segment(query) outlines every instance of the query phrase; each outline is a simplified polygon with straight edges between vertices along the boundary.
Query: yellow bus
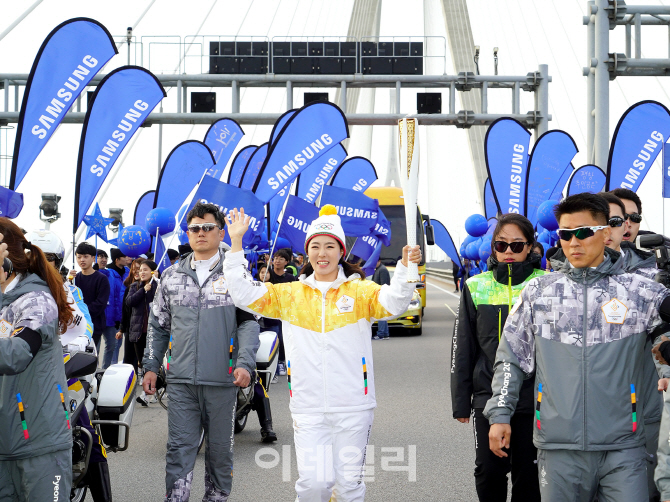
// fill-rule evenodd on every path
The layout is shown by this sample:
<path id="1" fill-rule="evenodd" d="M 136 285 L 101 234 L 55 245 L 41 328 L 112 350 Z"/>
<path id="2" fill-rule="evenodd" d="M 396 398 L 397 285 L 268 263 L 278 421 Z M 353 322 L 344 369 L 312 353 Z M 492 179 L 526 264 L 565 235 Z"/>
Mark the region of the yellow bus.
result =
<path id="1" fill-rule="evenodd" d="M 390 246 L 381 248 L 381 260 L 392 274 L 397 262 L 402 257 L 402 249 L 407 240 L 404 202 L 402 189 L 398 187 L 373 187 L 365 191 L 365 195 L 379 201 L 380 208 L 391 224 L 391 241 Z M 418 209 L 417 214 L 416 230 L 417 240 L 421 248 L 423 259 L 419 266 L 419 273 L 422 281 L 416 286 L 420 295 L 422 311 L 426 304 L 426 268 L 425 261 L 426 253 L 425 248 L 426 242 L 423 221 L 425 217 Z"/>

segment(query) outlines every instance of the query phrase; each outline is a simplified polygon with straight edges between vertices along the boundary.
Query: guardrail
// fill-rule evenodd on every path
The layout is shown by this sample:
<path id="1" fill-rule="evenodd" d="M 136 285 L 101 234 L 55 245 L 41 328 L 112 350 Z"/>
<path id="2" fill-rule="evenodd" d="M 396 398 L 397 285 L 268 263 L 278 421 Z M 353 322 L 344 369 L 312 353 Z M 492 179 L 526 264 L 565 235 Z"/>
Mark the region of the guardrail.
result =
<path id="1" fill-rule="evenodd" d="M 448 270 L 429 267 L 426 267 L 426 274 L 430 277 L 432 277 L 444 280 L 448 282 L 453 282 L 453 274 L 452 270 Z"/>

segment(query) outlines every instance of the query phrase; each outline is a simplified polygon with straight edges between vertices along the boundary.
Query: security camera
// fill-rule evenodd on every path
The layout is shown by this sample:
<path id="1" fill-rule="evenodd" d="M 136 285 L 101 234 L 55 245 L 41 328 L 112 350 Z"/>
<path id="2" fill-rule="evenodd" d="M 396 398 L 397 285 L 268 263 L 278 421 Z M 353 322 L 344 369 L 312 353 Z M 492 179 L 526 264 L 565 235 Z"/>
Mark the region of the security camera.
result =
<path id="1" fill-rule="evenodd" d="M 113 218 L 114 221 L 110 222 L 109 228 L 114 232 L 118 231 L 119 225 L 123 224 L 123 220 L 122 216 L 123 210 L 122 208 L 109 208 L 109 218 Z"/>
<path id="2" fill-rule="evenodd" d="M 42 200 L 39 207 L 40 211 L 40 220 L 51 223 L 55 222 L 61 215 L 58 211 L 58 203 L 62 198 L 54 193 L 43 193 L 41 196 Z"/>
<path id="3" fill-rule="evenodd" d="M 480 46 L 476 45 L 475 48 L 475 56 L 478 57 L 480 52 Z"/>
<path id="4" fill-rule="evenodd" d="M 493 49 L 493 53 L 494 57 L 497 57 L 499 49 L 498 47 L 494 47 Z"/>

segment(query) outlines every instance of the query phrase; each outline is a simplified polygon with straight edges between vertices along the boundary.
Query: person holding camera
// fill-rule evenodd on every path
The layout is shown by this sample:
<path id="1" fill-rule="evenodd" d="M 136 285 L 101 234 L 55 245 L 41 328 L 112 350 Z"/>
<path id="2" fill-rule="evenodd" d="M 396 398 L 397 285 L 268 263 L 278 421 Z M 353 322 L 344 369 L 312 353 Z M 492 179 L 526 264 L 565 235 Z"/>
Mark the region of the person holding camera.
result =
<path id="1" fill-rule="evenodd" d="M 72 441 L 69 409 L 63 400 L 68 388 L 63 363 L 63 352 L 58 333 L 65 333 L 73 317 L 61 276 L 49 263 L 41 249 L 27 241 L 21 229 L 9 219 L 0 217 L 0 263 L 4 262 L 0 276 L 1 305 L 0 322 L 0 500 L 69 501 L 72 481 Z"/>
<path id="2" fill-rule="evenodd" d="M 233 471 L 233 439 L 238 387 L 249 387 L 256 365 L 256 352 L 259 346 L 259 326 L 254 316 L 236 308 L 228 290 L 227 279 L 222 269 L 224 257 L 220 244 L 224 236 L 224 217 L 217 205 L 198 202 L 187 214 L 189 244 L 194 251 L 165 271 L 156 290 L 148 325 L 146 347 L 143 363 L 145 370 L 143 387 L 146 394 L 154 395 L 156 388 L 157 375 L 167 351 L 166 379 L 169 385 L 168 436 L 166 459 L 166 502 L 185 502 L 189 500 L 194 467 L 202 427 L 206 435 L 205 476 L 205 495 L 202 502 L 226 502 L 231 491 Z"/>

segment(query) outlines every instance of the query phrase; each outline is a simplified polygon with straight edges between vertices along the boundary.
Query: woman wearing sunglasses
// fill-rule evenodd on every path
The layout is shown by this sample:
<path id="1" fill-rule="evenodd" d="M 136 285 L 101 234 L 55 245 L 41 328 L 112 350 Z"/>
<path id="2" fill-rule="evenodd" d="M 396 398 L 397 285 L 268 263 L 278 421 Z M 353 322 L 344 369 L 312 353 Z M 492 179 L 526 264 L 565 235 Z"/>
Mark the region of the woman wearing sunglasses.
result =
<path id="1" fill-rule="evenodd" d="M 456 332 L 453 344 L 451 380 L 453 418 L 462 423 L 468 423 L 472 414 L 476 439 L 475 480 L 479 501 L 507 501 L 507 475 L 511 469 L 513 502 L 540 501 L 540 496 L 536 461 L 536 450 L 532 443 L 533 421 L 533 383 L 530 379 L 523 385 L 517 410 L 511 421 L 516 422 L 515 437 L 508 457 L 500 458 L 494 455 L 488 447 L 489 423 L 483 415 L 485 404 L 492 395 L 491 383 L 493 376 L 493 367 L 500 338 L 509 311 L 528 281 L 545 273 L 540 268 L 541 256 L 530 252 L 535 242 L 533 226 L 527 218 L 518 214 L 506 214 L 500 218 L 493 234 L 491 256 L 488 262 L 489 271 L 468 279 L 462 293 Z"/>

